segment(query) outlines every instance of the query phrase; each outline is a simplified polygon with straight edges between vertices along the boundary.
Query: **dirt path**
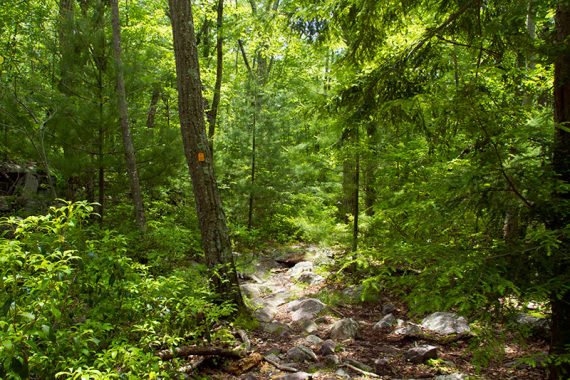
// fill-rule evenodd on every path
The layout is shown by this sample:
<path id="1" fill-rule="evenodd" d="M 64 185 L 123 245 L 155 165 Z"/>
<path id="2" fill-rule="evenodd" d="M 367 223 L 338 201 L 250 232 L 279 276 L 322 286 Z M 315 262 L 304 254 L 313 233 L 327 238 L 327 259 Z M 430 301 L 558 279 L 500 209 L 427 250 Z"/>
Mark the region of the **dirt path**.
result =
<path id="1" fill-rule="evenodd" d="M 504 355 L 479 373 L 471 363 L 472 355 L 468 349 L 471 339 L 471 333 L 444 336 L 427 334 L 424 326 L 408 321 L 405 307 L 396 300 L 380 297 L 375 302 L 359 303 L 360 289 L 328 281 L 326 269 L 334 260 L 333 251 L 312 246 L 292 246 L 283 253 L 275 253 L 261 258 L 245 272 L 247 279 L 241 286 L 260 326 L 254 331 L 248 332 L 252 352 L 260 354 L 266 359 L 246 373 L 234 376 L 212 374 L 212 378 L 261 380 L 266 379 L 294 380 L 299 379 L 425 379 L 451 380 L 472 378 L 483 379 L 545 379 L 544 371 L 516 362 L 521 356 L 542 352 L 547 348 L 542 342 L 527 346 L 523 350 L 515 343 L 506 343 Z M 387 323 L 382 329 L 376 324 L 381 320 Z"/>

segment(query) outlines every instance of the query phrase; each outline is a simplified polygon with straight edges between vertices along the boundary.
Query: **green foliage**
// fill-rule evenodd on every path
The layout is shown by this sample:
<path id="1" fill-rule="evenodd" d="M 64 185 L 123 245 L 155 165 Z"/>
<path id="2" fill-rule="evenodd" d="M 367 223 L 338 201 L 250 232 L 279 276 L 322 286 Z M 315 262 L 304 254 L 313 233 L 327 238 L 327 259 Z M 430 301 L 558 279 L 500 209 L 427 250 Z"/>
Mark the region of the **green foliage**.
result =
<path id="1" fill-rule="evenodd" d="M 132 260 L 127 254 L 128 241 L 126 237 L 106 230 L 99 231 L 86 224 L 94 207 L 85 202 L 65 203 L 61 208 L 53 208 L 46 216 L 32 216 L 25 219 L 5 219 L 6 236 L 0 242 L 0 340 L 2 344 L 0 359 L 0 375 L 5 378 L 52 377 L 57 373 L 64 377 L 118 378 L 125 375 L 139 377 L 168 376 L 169 365 L 160 361 L 153 353 L 157 350 L 189 342 L 200 343 L 204 337 L 217 342 L 232 339 L 226 328 L 219 328 L 219 321 L 235 313 L 233 305 L 216 302 L 204 277 L 203 268 L 191 267 L 155 277 L 149 273 L 149 268 Z"/>

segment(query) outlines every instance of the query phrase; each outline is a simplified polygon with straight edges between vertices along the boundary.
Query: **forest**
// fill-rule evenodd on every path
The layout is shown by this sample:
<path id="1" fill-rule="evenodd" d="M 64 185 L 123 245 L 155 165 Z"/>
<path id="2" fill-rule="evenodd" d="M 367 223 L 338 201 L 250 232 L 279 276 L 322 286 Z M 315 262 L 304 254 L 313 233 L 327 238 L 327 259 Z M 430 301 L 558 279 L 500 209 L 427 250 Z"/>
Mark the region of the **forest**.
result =
<path id="1" fill-rule="evenodd" d="M 0 379 L 441 379 L 570 379 L 570 0 L 0 0 Z"/>

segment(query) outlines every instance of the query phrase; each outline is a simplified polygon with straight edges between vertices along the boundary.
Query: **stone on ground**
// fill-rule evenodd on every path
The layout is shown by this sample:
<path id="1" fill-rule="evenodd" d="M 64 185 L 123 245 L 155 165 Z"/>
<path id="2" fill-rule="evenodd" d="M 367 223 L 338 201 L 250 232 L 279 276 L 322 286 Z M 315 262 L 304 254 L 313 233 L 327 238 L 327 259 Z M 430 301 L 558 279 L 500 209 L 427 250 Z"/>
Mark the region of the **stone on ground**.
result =
<path id="1" fill-rule="evenodd" d="M 414 337 L 420 334 L 421 330 L 420 326 L 410 322 L 405 322 L 401 320 L 398 320 L 398 327 L 394 332 L 394 334 L 399 335 L 406 337 Z"/>
<path id="2" fill-rule="evenodd" d="M 304 261 L 303 261 L 296 264 L 286 272 L 292 277 L 296 279 L 304 273 L 311 272 L 312 272 L 314 266 L 312 262 Z"/>
<path id="3" fill-rule="evenodd" d="M 317 299 L 311 298 L 291 302 L 287 305 L 289 310 L 293 311 L 291 318 L 293 322 L 299 321 L 305 319 L 312 319 L 322 311 L 326 306 L 324 303 Z"/>
<path id="4" fill-rule="evenodd" d="M 397 320 L 394 316 L 393 314 L 386 314 L 380 321 L 375 324 L 373 328 L 374 330 L 378 330 L 385 331 L 390 329 L 397 324 Z"/>
<path id="5" fill-rule="evenodd" d="M 322 356 L 326 356 L 331 355 L 335 353 L 336 345 L 336 343 L 331 339 L 326 339 L 322 344 L 319 352 Z"/>
<path id="6" fill-rule="evenodd" d="M 287 359 L 292 361 L 301 363 L 307 361 L 317 361 L 318 359 L 315 353 L 309 348 L 303 345 L 299 345 L 288 350 L 286 354 Z"/>
<path id="7" fill-rule="evenodd" d="M 423 345 L 414 347 L 409 350 L 405 352 L 404 356 L 406 360 L 415 363 L 420 363 L 424 362 L 429 359 L 436 359 L 438 356 L 437 347 L 429 345 Z"/>
<path id="8" fill-rule="evenodd" d="M 299 371 L 301 372 L 292 373 L 283 375 L 279 377 L 275 378 L 275 380 L 301 380 L 310 379 L 311 375 L 305 372 Z"/>
<path id="9" fill-rule="evenodd" d="M 336 322 L 331 328 L 330 333 L 331 339 L 342 340 L 355 338 L 358 334 L 359 326 L 358 322 L 351 318 L 346 318 Z"/>
<path id="10" fill-rule="evenodd" d="M 441 335 L 462 334 L 470 334 L 470 329 L 465 318 L 454 313 L 444 312 L 436 312 L 423 319 L 421 326 L 427 330 Z"/>

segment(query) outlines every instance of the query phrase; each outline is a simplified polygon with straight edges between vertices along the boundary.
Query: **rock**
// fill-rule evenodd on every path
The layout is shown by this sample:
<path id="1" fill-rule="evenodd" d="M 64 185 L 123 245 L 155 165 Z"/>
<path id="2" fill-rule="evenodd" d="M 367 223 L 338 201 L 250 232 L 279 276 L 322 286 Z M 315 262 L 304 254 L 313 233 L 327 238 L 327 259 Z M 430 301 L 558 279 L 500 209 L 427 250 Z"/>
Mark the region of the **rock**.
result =
<path id="1" fill-rule="evenodd" d="M 421 363 L 429 359 L 436 359 L 438 356 L 437 347 L 429 345 L 421 345 L 423 346 L 418 346 L 411 349 L 405 352 L 404 356 L 406 360 L 416 364 Z"/>
<path id="2" fill-rule="evenodd" d="M 301 261 L 296 264 L 286 272 L 292 277 L 296 279 L 300 277 L 303 273 L 310 272 L 312 272 L 314 267 L 312 262 L 305 261 Z"/>
<path id="3" fill-rule="evenodd" d="M 395 310 L 396 312 L 396 307 L 391 303 L 387 303 L 382 306 L 382 313 L 385 315 L 393 313 Z"/>
<path id="4" fill-rule="evenodd" d="M 261 301 L 265 304 L 274 307 L 278 307 L 286 303 L 292 296 L 290 292 L 283 288 L 279 288 L 270 289 L 271 295 Z"/>
<path id="5" fill-rule="evenodd" d="M 307 319 L 303 319 L 303 320 L 297 322 L 297 323 L 302 330 L 306 333 L 311 334 L 316 331 L 318 330 L 318 325 L 313 321 Z"/>
<path id="6" fill-rule="evenodd" d="M 529 332 L 532 337 L 544 339 L 548 339 L 550 336 L 550 320 L 546 318 L 540 318 L 520 313 L 515 316 L 515 322 Z"/>
<path id="7" fill-rule="evenodd" d="M 332 366 L 340 364 L 340 358 L 335 354 L 332 354 L 325 356 L 324 359 L 325 364 Z"/>
<path id="8" fill-rule="evenodd" d="M 265 323 L 261 323 L 261 328 L 266 332 L 274 335 L 281 336 L 285 334 L 290 332 L 290 327 L 285 324 L 278 322 L 272 321 L 274 322 Z"/>
<path id="9" fill-rule="evenodd" d="M 323 342 L 319 351 L 322 356 L 325 356 L 330 355 L 335 353 L 336 346 L 337 346 L 335 342 L 331 339 L 328 339 Z"/>
<path id="10" fill-rule="evenodd" d="M 322 344 L 323 342 L 323 340 L 319 337 L 315 335 L 310 335 L 305 338 L 305 342 L 310 346 L 318 346 Z"/>
<path id="11" fill-rule="evenodd" d="M 317 274 L 310 272 L 309 272 L 301 274 L 298 278 L 298 281 L 310 285 L 317 285 L 323 283 L 325 279 L 321 276 Z"/>
<path id="12" fill-rule="evenodd" d="M 276 380 L 302 380 L 309 379 L 313 376 L 305 372 L 300 371 L 300 372 L 286 374 L 279 377 L 273 378 Z"/>
<path id="13" fill-rule="evenodd" d="M 299 346 L 294 347 L 287 351 L 286 355 L 287 359 L 292 361 L 301 363 L 307 361 L 317 361 L 318 359 L 315 353 L 309 348 L 300 344 Z"/>
<path id="14" fill-rule="evenodd" d="M 386 357 L 381 358 L 374 360 L 375 370 L 374 372 L 380 375 L 387 375 L 392 373 L 392 371 L 390 367 L 390 359 Z"/>
<path id="15" fill-rule="evenodd" d="M 381 330 L 383 331 L 391 329 L 393 326 L 397 325 L 397 321 L 393 314 L 388 314 L 382 318 L 379 322 L 374 325 L 373 329 L 376 330 Z"/>
<path id="16" fill-rule="evenodd" d="M 394 334 L 399 335 L 406 337 L 414 337 L 420 334 L 421 330 L 420 326 L 413 323 L 408 322 L 404 322 L 400 323 L 401 319 L 398 323 L 399 327 L 394 331 Z"/>
<path id="17" fill-rule="evenodd" d="M 265 356 L 268 360 L 270 360 L 279 363 L 281 361 L 279 357 L 274 353 L 272 353 Z"/>
<path id="18" fill-rule="evenodd" d="M 335 373 L 338 377 L 345 379 L 350 379 L 350 375 L 347 372 L 342 369 L 338 369 Z"/>
<path id="19" fill-rule="evenodd" d="M 423 319 L 421 326 L 428 331 L 442 335 L 447 335 L 456 334 L 461 335 L 470 333 L 470 329 L 465 318 L 461 317 L 454 313 L 444 312 L 436 312 Z"/>
<path id="20" fill-rule="evenodd" d="M 250 283 L 245 283 L 247 284 L 242 284 L 240 287 L 243 294 L 248 297 L 253 299 L 254 298 L 260 298 L 261 294 L 260 288 L 259 285 Z"/>
<path id="21" fill-rule="evenodd" d="M 267 306 L 260 309 L 254 311 L 253 316 L 258 320 L 261 322 L 271 322 L 275 316 L 277 312 L 274 308 L 268 307 Z"/>
<path id="22" fill-rule="evenodd" d="M 347 358 L 346 361 L 349 365 L 350 364 L 355 367 L 367 372 L 374 372 L 374 369 L 371 367 L 365 364 L 349 358 Z"/>
<path id="23" fill-rule="evenodd" d="M 312 319 L 323 310 L 326 306 L 324 303 L 317 299 L 311 298 L 291 302 L 287 305 L 289 310 L 293 311 L 291 318 L 293 322 L 298 321 L 304 319 Z"/>
<path id="24" fill-rule="evenodd" d="M 453 373 L 455 374 L 443 375 L 436 376 L 435 375 L 434 380 L 464 380 L 468 379 L 469 376 L 464 374 L 458 373 Z"/>
<path id="25" fill-rule="evenodd" d="M 352 339 L 356 337 L 358 333 L 359 327 L 358 322 L 351 318 L 346 318 L 336 322 L 331 328 L 330 333 L 331 338 L 338 340 Z"/>

